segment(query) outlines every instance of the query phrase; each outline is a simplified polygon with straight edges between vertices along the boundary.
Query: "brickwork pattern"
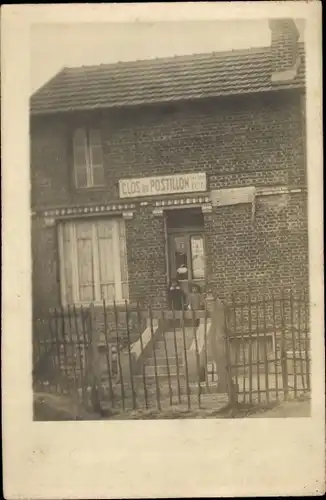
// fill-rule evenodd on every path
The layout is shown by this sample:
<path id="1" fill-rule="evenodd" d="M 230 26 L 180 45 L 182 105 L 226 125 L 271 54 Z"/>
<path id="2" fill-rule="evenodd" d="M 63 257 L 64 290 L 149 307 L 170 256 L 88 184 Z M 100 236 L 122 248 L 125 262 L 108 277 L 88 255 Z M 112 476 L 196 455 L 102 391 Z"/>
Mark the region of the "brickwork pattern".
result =
<path id="1" fill-rule="evenodd" d="M 72 186 L 72 168 L 69 147 L 69 135 L 73 126 L 82 123 L 83 115 L 64 118 L 36 119 L 32 125 L 32 206 L 36 212 L 42 207 L 67 206 L 110 202 L 118 199 L 118 181 L 122 178 L 195 172 L 207 172 L 209 190 L 227 187 L 288 185 L 301 187 L 305 182 L 305 172 L 302 129 L 303 125 L 300 95 L 295 90 L 249 97 L 209 100 L 173 105 L 114 111 L 94 115 L 94 124 L 101 126 L 104 145 L 107 185 L 104 189 L 78 192 Z M 247 287 L 258 289 L 278 288 L 282 286 L 306 286 L 308 273 L 307 209 L 305 195 L 301 193 L 288 195 L 258 198 L 253 220 L 251 204 L 214 208 L 212 214 L 205 214 L 208 285 L 223 295 Z M 153 204 L 149 198 L 149 205 L 141 208 L 137 201 L 133 220 L 126 221 L 127 253 L 131 300 L 146 304 L 150 298 L 158 305 L 166 298 L 167 277 L 164 219 L 152 215 Z M 33 220 L 34 284 L 34 301 L 41 301 L 46 307 L 57 305 L 60 297 L 57 262 L 56 227 L 44 228 L 37 214 Z"/>

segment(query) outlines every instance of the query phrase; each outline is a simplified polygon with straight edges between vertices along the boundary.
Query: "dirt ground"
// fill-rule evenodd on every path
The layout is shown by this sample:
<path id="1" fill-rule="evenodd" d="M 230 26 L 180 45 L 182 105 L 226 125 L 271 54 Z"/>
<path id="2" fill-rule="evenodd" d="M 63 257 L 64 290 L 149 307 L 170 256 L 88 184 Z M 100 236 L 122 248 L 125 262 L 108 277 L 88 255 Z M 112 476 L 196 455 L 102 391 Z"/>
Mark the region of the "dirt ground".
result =
<path id="1" fill-rule="evenodd" d="M 102 415 L 102 419 L 165 419 L 206 418 L 276 418 L 310 417 L 310 399 L 306 398 L 302 400 L 293 400 L 268 408 L 240 408 L 236 411 L 224 406 L 224 408 L 198 409 L 193 408 L 190 411 L 182 406 L 178 406 L 166 408 L 161 412 L 154 408 L 146 410 L 142 409 L 125 412 L 115 410 Z M 34 398 L 34 420 L 41 421 L 80 420 L 96 420 L 101 419 L 101 415 L 88 413 L 82 410 L 80 406 L 72 403 L 69 399 L 52 394 L 37 394 Z"/>
<path id="2" fill-rule="evenodd" d="M 310 417 L 311 414 L 310 401 L 309 399 L 301 401 L 291 401 L 287 402 L 265 411 L 260 411 L 256 413 L 249 415 L 250 418 L 283 418 Z"/>

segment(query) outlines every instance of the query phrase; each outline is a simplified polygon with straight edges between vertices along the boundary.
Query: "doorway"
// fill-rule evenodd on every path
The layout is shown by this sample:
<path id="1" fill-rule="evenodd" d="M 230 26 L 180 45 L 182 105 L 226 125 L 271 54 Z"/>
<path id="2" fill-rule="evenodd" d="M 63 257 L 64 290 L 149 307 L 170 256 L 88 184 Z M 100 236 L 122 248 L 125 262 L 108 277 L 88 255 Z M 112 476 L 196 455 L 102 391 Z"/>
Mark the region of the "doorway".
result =
<path id="1" fill-rule="evenodd" d="M 204 222 L 203 215 L 200 209 L 180 209 L 168 211 L 166 219 L 167 225 L 168 246 L 169 280 L 177 278 L 180 282 L 182 288 L 187 295 L 190 291 L 190 288 L 192 284 L 198 285 L 202 288 L 205 282 L 205 251 Z"/>

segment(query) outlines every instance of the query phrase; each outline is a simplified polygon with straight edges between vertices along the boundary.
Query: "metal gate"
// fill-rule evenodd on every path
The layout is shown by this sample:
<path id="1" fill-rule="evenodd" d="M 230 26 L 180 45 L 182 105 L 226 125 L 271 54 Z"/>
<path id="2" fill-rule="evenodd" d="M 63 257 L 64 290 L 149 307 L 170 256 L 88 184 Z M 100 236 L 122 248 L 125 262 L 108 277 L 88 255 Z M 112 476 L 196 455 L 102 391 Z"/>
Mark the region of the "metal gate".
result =
<path id="1" fill-rule="evenodd" d="M 225 307 L 225 332 L 227 359 L 227 367 L 229 376 L 232 381 L 230 385 L 230 398 L 237 404 L 249 404 L 270 403 L 287 399 L 291 397 L 299 397 L 310 392 L 310 347 L 309 324 L 309 302 L 307 293 L 296 294 L 290 290 L 282 291 L 279 295 L 253 296 L 249 294 L 243 297 L 233 295 L 232 301 Z"/>

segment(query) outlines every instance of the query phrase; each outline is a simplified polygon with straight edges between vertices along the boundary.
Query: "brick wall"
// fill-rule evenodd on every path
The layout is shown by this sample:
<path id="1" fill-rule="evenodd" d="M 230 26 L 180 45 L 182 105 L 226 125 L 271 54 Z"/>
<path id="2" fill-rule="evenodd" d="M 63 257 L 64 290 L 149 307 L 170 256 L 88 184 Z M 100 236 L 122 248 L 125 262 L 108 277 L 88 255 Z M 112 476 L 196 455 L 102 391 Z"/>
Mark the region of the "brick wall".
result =
<path id="1" fill-rule="evenodd" d="M 162 107 L 144 106 L 141 111 L 137 108 L 92 115 L 92 122 L 102 128 L 105 154 L 107 186 L 102 190 L 75 191 L 72 185 L 72 165 L 69 136 L 73 127 L 82 124 L 86 119 L 82 114 L 74 116 L 40 118 L 33 121 L 31 129 L 32 137 L 31 149 L 32 167 L 32 202 L 35 207 L 46 205 L 62 205 L 72 203 L 105 202 L 118 199 L 118 182 L 120 178 L 206 171 L 212 188 L 228 185 L 245 185 L 254 182 L 261 185 L 277 184 L 286 180 L 300 184 L 304 178 L 302 147 L 300 97 L 294 90 L 253 96 L 226 98 Z"/>
<path id="2" fill-rule="evenodd" d="M 251 289 L 253 293 L 258 292 L 265 293 L 273 289 L 277 290 L 282 286 L 299 290 L 308 287 L 308 241 L 306 217 L 306 203 L 302 194 L 258 197 L 254 219 L 252 222 L 251 205 L 241 205 L 215 208 L 213 214 L 205 216 L 206 235 L 208 242 L 208 260 L 210 260 L 211 285 L 221 296 L 228 297 L 232 294 Z"/>
<path id="3" fill-rule="evenodd" d="M 167 280 L 164 221 L 163 217 L 154 217 L 150 206 L 143 208 L 135 215 L 133 219 L 127 222 L 126 230 L 127 240 L 128 270 L 130 285 L 130 296 L 142 304 L 148 304 L 151 299 L 154 307 L 161 303 L 166 298 Z"/>
<path id="4" fill-rule="evenodd" d="M 118 199 L 118 182 L 120 178 L 206 171 L 208 178 L 208 189 L 254 185 L 259 186 L 285 185 L 302 186 L 305 182 L 305 171 L 302 132 L 303 127 L 300 96 L 295 90 L 261 95 L 211 100 L 156 107 L 147 107 L 104 112 L 92 115 L 86 119 L 101 126 L 104 144 L 107 182 L 105 189 L 77 192 L 73 187 L 69 135 L 74 126 L 82 124 L 86 117 L 81 115 L 37 119 L 33 121 L 31 129 L 32 185 L 32 203 L 37 215 L 34 221 L 34 299 L 47 303 L 58 301 L 57 252 L 55 228 L 42 228 L 38 213 L 40 207 L 109 202 Z M 254 222 L 251 218 L 251 205 L 242 205 L 217 208 L 204 216 L 207 242 L 209 285 L 218 289 L 223 294 L 245 287 L 260 287 L 299 286 L 307 281 L 307 252 L 306 201 L 303 194 L 258 198 Z M 166 269 L 164 219 L 153 217 L 151 203 L 146 207 L 137 206 L 133 220 L 126 221 L 127 249 L 131 299 L 146 302 L 151 296 L 155 304 L 161 301 L 166 292 Z"/>
<path id="5" fill-rule="evenodd" d="M 57 236 L 56 227 L 46 227 L 43 218 L 39 217 L 33 217 L 32 222 L 32 282 L 34 314 L 40 318 L 50 307 L 58 306 L 60 299 L 59 263 Z"/>

